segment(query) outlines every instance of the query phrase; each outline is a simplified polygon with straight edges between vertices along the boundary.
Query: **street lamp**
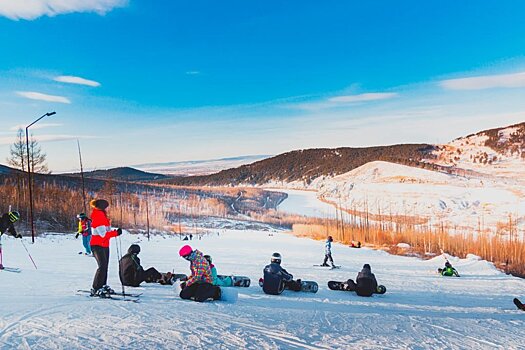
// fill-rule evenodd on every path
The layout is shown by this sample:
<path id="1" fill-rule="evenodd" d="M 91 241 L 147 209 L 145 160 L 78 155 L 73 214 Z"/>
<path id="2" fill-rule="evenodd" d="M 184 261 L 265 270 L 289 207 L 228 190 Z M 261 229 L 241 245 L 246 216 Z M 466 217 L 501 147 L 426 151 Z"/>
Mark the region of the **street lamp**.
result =
<path id="1" fill-rule="evenodd" d="M 28 131 L 29 127 L 30 127 L 45 117 L 54 115 L 57 112 L 50 112 L 43 115 L 39 118 L 30 124 L 25 128 L 26 136 L 27 157 L 28 171 L 28 183 L 29 189 L 30 211 L 31 230 L 32 234 L 32 243 L 34 243 L 35 237 L 33 210 L 32 186 L 31 171 L 31 159 L 29 147 L 29 142 Z"/>

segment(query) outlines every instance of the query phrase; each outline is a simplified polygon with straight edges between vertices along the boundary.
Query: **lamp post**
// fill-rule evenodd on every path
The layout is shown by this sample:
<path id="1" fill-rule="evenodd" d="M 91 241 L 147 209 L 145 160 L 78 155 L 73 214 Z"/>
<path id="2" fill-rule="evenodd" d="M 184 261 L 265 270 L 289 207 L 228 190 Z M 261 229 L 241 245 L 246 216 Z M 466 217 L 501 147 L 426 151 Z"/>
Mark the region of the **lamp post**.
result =
<path id="1" fill-rule="evenodd" d="M 31 169 L 31 158 L 29 146 L 29 142 L 28 129 L 33 125 L 45 117 L 54 115 L 57 112 L 48 112 L 30 124 L 25 128 L 26 136 L 27 159 L 28 171 L 28 183 L 29 189 L 30 211 L 31 230 L 32 234 L 32 243 L 34 243 L 35 237 L 33 210 L 32 186 Z"/>

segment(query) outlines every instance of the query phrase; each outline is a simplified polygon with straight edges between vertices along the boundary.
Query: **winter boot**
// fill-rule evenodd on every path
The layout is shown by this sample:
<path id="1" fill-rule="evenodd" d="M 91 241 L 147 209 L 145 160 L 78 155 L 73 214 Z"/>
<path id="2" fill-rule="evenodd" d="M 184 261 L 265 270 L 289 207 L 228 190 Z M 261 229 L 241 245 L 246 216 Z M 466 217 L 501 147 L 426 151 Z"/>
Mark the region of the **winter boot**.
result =
<path id="1" fill-rule="evenodd" d="M 104 285 L 101 289 L 108 295 L 115 294 L 115 291 L 108 285 Z"/>

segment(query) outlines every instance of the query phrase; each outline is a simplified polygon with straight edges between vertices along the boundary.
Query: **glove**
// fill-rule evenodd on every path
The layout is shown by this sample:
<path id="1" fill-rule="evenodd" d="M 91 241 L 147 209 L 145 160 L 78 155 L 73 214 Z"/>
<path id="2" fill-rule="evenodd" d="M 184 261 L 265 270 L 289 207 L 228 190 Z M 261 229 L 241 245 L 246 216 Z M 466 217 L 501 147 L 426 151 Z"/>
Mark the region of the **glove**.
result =
<path id="1" fill-rule="evenodd" d="M 122 233 L 123 232 L 121 228 L 118 228 L 117 231 L 117 236 L 120 236 Z"/>
<path id="2" fill-rule="evenodd" d="M 79 235 L 79 234 L 78 232 L 75 236 L 75 239 L 78 239 Z"/>

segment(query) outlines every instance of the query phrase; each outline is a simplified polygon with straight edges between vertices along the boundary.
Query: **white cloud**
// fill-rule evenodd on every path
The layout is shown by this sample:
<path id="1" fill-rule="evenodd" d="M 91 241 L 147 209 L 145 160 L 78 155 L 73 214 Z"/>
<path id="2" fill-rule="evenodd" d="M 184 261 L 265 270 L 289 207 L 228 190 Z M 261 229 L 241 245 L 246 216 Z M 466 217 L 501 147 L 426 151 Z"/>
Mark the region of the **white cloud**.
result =
<path id="1" fill-rule="evenodd" d="M 62 96 L 43 94 L 44 93 L 25 91 L 18 91 L 17 94 L 23 97 L 30 99 L 43 101 L 50 102 L 55 102 L 69 104 L 72 102 L 67 98 Z"/>
<path id="2" fill-rule="evenodd" d="M 190 75 L 198 75 L 202 72 L 198 71 L 186 71 L 185 74 Z"/>
<path id="3" fill-rule="evenodd" d="M 443 80 L 439 82 L 440 86 L 445 89 L 452 90 L 478 90 L 496 88 L 512 88 L 525 87 L 525 72 L 517 72 L 519 73 L 495 75 L 481 76 L 474 77 Z"/>
<path id="4" fill-rule="evenodd" d="M 342 103 L 350 103 L 363 102 L 388 99 L 395 97 L 399 94 L 396 93 L 362 93 L 364 94 L 350 95 L 338 96 L 328 99 L 329 102 Z"/>
<path id="5" fill-rule="evenodd" d="M 32 20 L 45 15 L 50 16 L 55 16 L 61 14 L 80 12 L 94 12 L 102 15 L 116 7 L 120 7 L 126 5 L 129 0 L 0 0 L 0 15 L 15 20 L 23 19 Z"/>
<path id="6" fill-rule="evenodd" d="M 73 140 L 75 141 L 79 139 L 98 139 L 99 137 L 87 135 L 67 135 L 60 134 L 56 135 L 31 135 L 37 142 L 48 142 L 69 141 Z M 14 143 L 17 137 L 13 134 L 13 136 L 8 136 L 0 137 L 0 145 L 10 145 Z M 31 130 L 35 129 L 33 125 L 30 129 Z"/>
<path id="7" fill-rule="evenodd" d="M 81 77 L 73 76 L 59 76 L 52 79 L 58 82 L 74 84 L 91 86 L 92 87 L 97 87 L 101 85 L 99 82 L 91 80 L 86 79 Z"/>

